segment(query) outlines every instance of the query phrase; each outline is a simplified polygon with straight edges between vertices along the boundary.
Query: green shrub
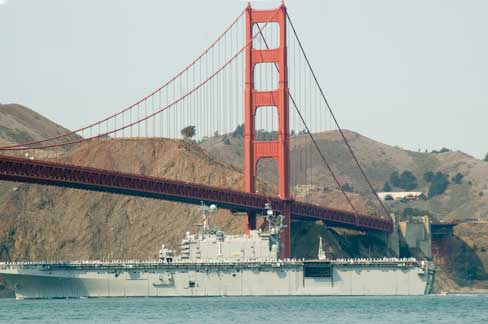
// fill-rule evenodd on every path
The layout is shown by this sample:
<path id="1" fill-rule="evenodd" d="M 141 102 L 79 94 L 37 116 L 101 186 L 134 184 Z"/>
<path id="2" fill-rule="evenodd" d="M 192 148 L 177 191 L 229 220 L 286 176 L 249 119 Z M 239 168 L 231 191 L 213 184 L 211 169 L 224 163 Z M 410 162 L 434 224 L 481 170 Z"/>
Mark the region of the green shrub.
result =
<path id="1" fill-rule="evenodd" d="M 402 173 L 400 177 L 402 185 L 400 187 L 408 191 L 415 189 L 417 186 L 417 180 L 415 176 L 412 172 L 407 170 Z"/>
<path id="2" fill-rule="evenodd" d="M 447 148 L 443 147 L 442 149 L 438 151 L 436 150 L 432 150 L 432 153 L 444 153 L 451 152 L 451 150 Z"/>
<path id="3" fill-rule="evenodd" d="M 353 185 L 348 184 L 350 183 L 346 183 L 342 185 L 341 188 L 344 192 L 353 192 L 354 190 L 352 186 Z"/>
<path id="4" fill-rule="evenodd" d="M 457 173 L 456 175 L 452 177 L 452 182 L 456 184 L 461 184 L 464 177 L 464 175 L 460 173 Z"/>
<path id="5" fill-rule="evenodd" d="M 238 125 L 234 131 L 232 133 L 232 137 L 235 138 L 240 138 L 244 137 L 244 124 L 240 124 L 242 125 Z"/>
<path id="6" fill-rule="evenodd" d="M 394 171 L 391 175 L 390 178 L 390 182 L 393 186 L 398 187 L 400 186 L 400 176 L 398 171 Z"/>
<path id="7" fill-rule="evenodd" d="M 423 177 L 424 181 L 429 182 L 431 182 L 435 175 L 434 172 L 430 171 L 429 171 L 425 173 L 424 173 Z"/>
<path id="8" fill-rule="evenodd" d="M 261 129 L 262 130 L 257 130 L 256 137 L 257 140 L 260 141 L 270 141 L 277 140 L 278 136 L 278 132 L 277 131 L 273 131 L 269 132 Z"/>
<path id="9" fill-rule="evenodd" d="M 194 137 L 196 134 L 196 126 L 191 125 L 182 129 L 181 132 L 182 136 L 186 139 L 188 139 Z"/>
<path id="10" fill-rule="evenodd" d="M 395 171 L 391 174 L 390 179 L 391 184 L 395 187 L 401 188 L 407 191 L 414 190 L 417 186 L 417 180 L 415 176 L 411 171 L 407 170 L 400 175 L 398 171 Z"/>
<path id="11" fill-rule="evenodd" d="M 401 215 L 405 218 L 405 217 L 412 216 L 429 216 L 431 215 L 429 211 L 417 209 L 408 207 L 404 209 Z"/>
<path id="12" fill-rule="evenodd" d="M 431 198 L 435 196 L 443 194 L 447 189 L 449 184 L 448 175 L 440 172 L 437 172 L 434 176 L 431 182 L 429 189 L 428 197 Z"/>
<path id="13" fill-rule="evenodd" d="M 392 190 L 392 188 L 389 182 L 387 181 L 386 181 L 383 188 L 383 192 L 391 192 Z"/>

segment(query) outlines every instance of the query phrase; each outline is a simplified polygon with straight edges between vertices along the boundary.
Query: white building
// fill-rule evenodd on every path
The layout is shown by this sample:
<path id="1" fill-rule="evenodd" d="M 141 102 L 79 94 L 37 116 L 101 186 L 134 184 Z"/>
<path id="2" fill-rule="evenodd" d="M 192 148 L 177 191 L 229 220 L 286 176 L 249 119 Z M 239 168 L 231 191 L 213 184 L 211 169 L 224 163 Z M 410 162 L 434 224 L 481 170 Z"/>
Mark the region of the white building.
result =
<path id="1" fill-rule="evenodd" d="M 409 200 L 418 200 L 419 198 L 423 193 L 421 192 L 379 192 L 377 193 L 379 198 L 384 201 L 388 201 L 395 200 L 395 201 L 404 199 Z"/>

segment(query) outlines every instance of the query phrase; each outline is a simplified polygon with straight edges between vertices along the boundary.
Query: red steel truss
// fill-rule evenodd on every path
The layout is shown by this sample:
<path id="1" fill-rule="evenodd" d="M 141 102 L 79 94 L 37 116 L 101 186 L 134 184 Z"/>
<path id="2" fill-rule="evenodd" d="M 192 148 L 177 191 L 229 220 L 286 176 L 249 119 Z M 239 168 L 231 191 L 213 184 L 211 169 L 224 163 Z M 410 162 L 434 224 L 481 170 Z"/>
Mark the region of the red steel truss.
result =
<path id="1" fill-rule="evenodd" d="M 233 190 L 172 180 L 136 175 L 131 174 L 59 163 L 0 156 L 0 180 L 20 182 L 63 187 L 151 198 L 174 201 L 199 205 L 202 201 L 206 203 L 215 203 L 221 208 L 242 212 L 260 213 L 264 211 L 264 203 L 271 203 L 274 210 L 282 213 L 289 212 L 293 219 L 312 220 L 322 220 L 330 226 L 343 227 L 365 231 L 378 230 L 376 231 L 391 232 L 393 228 L 392 220 L 365 215 L 356 216 L 351 212 L 318 206 L 311 204 Z"/>

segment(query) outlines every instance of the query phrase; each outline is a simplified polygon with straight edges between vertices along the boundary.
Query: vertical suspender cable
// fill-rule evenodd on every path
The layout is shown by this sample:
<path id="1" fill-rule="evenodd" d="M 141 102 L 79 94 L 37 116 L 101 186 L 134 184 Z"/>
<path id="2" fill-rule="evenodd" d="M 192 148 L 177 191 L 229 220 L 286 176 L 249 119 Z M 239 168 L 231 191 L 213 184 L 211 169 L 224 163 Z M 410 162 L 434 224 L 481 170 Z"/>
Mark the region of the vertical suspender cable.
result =
<path id="1" fill-rule="evenodd" d="M 319 154 L 323 162 L 332 176 L 336 184 L 342 193 L 348 203 L 351 207 L 356 216 L 358 213 L 355 207 L 352 202 L 343 189 L 337 177 L 333 171 L 330 165 L 325 156 L 320 149 L 305 120 L 299 109 L 295 100 L 290 90 L 289 97 L 301 121 L 305 128 L 305 130 Z M 270 48 L 265 40 L 265 44 L 268 49 Z M 262 30 L 258 27 L 261 35 L 262 35 Z M 301 82 L 301 72 L 300 74 L 300 84 Z M 291 22 L 287 13 L 288 20 Z M 297 37 L 295 32 L 295 37 L 299 41 Z M 301 47 L 300 41 L 298 44 Z M 293 24 L 292 26 L 294 31 Z M 275 63 L 276 68 L 278 68 L 276 65 Z"/>
<path id="2" fill-rule="evenodd" d="M 346 145 L 357 165 L 360 171 L 368 185 L 384 211 L 387 217 L 389 217 L 389 213 L 386 207 L 378 196 L 376 191 L 370 181 L 363 169 L 351 146 L 338 122 L 328 101 L 322 88 L 319 83 L 315 73 L 307 56 L 305 52 L 299 37 L 289 15 L 287 14 L 287 19 L 291 27 L 297 41 L 300 49 L 306 61 L 306 63 L 320 92 L 324 102 L 329 110 L 331 116 L 341 135 L 344 140 Z"/>

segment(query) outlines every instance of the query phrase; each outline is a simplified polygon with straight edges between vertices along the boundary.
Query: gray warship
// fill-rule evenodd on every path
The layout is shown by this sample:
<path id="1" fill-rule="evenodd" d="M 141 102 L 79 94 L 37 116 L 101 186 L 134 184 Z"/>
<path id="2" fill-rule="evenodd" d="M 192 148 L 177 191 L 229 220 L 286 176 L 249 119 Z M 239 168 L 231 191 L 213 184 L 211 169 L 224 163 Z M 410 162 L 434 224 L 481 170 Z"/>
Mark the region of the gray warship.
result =
<path id="1" fill-rule="evenodd" d="M 431 292 L 435 273 L 431 263 L 410 258 L 352 259 L 330 259 L 325 255 L 320 238 L 317 260 L 291 259 L 280 260 L 280 232 L 283 227 L 283 216 L 276 214 L 268 204 L 264 216 L 264 226 L 245 235 L 227 235 L 223 232 L 210 227 L 210 214 L 216 210 L 216 206 L 202 206 L 203 223 L 196 234 L 187 233 L 181 242 L 179 255 L 162 245 L 158 260 L 138 261 L 133 260 L 104 262 L 100 261 L 36 262 L 0 262 L 0 279 L 13 289 L 17 299 L 58 298 L 172 296 L 318 296 L 339 295 L 348 296 L 371 295 L 423 295 Z"/>

